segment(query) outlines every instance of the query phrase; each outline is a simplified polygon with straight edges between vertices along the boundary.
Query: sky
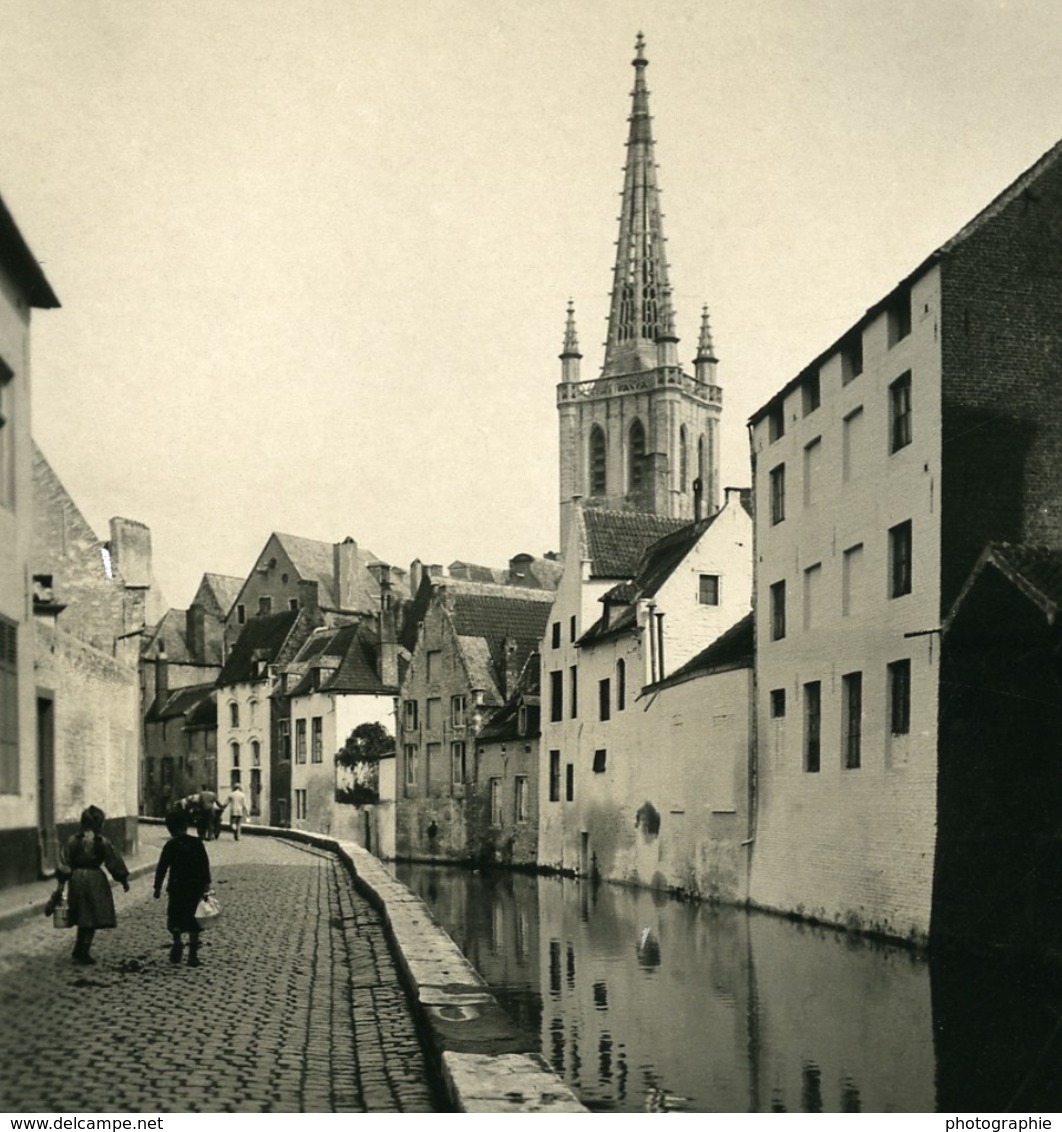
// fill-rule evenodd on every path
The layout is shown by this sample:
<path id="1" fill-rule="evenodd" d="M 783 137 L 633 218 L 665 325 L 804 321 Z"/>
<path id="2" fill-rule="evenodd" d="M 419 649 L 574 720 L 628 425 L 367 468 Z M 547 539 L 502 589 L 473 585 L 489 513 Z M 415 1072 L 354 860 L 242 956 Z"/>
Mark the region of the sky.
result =
<path id="1" fill-rule="evenodd" d="M 33 435 L 100 538 L 115 514 L 151 527 L 156 576 L 170 605 L 187 606 L 204 571 L 246 576 L 272 530 L 335 542 L 349 536 L 388 561 L 505 563 L 514 553 L 559 550 L 556 390 L 567 300 L 574 301 L 586 379 L 602 365 L 636 33 L 643 31 L 680 357 L 692 369 L 702 303 L 709 306 L 724 398 L 721 461 L 724 484 L 749 483 L 747 417 L 1062 136 L 1062 3 L 1041 0 L 372 0 L 3 0 L 0 192 L 63 305 L 32 318 Z"/>

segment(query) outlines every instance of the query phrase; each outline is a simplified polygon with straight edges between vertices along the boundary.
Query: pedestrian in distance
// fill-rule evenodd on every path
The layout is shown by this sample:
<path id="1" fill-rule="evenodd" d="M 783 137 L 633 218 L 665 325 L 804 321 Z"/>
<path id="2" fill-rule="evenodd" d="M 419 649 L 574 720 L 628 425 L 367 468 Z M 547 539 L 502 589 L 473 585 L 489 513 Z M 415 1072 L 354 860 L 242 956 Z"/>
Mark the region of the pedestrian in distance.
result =
<path id="1" fill-rule="evenodd" d="M 128 892 L 129 871 L 121 857 L 103 833 L 105 814 L 98 806 L 91 805 L 82 812 L 80 819 L 80 831 L 68 839 L 61 850 L 59 863 L 56 870 L 58 886 L 46 905 L 45 914 L 50 916 L 63 897 L 64 887 L 68 886 L 68 925 L 77 929 L 76 939 L 72 954 L 73 961 L 83 966 L 96 963 L 90 952 L 95 933 L 99 929 L 114 929 L 118 923 L 110 883 L 103 869 Z"/>
<path id="2" fill-rule="evenodd" d="M 158 899 L 168 875 L 167 929 L 172 935 L 172 944 L 169 955 L 171 963 L 180 964 L 183 952 L 182 934 L 188 934 L 188 966 L 195 967 L 200 965 L 198 952 L 200 927 L 195 917 L 196 906 L 209 889 L 211 881 L 209 858 L 202 841 L 192 837 L 188 832 L 188 820 L 184 811 L 174 810 L 166 818 L 166 825 L 171 837 L 164 845 L 156 870 L 154 884 L 154 898 Z"/>
<path id="3" fill-rule="evenodd" d="M 246 796 L 243 792 L 239 781 L 237 779 L 233 784 L 223 808 L 228 808 L 231 827 L 235 841 L 240 840 L 240 830 L 243 819 L 249 815 L 249 807 Z"/>
<path id="4" fill-rule="evenodd" d="M 198 836 L 203 840 L 208 840 L 213 836 L 214 826 L 214 813 L 217 801 L 217 794 L 203 782 L 198 798 L 198 806 L 196 822 Z"/>

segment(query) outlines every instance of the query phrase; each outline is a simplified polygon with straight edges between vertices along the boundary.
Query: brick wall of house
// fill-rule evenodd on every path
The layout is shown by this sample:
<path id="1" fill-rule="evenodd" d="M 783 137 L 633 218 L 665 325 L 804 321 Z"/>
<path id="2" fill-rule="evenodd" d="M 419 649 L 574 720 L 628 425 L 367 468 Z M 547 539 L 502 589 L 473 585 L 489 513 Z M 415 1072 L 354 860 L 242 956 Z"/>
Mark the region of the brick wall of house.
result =
<path id="1" fill-rule="evenodd" d="M 942 484 L 943 543 L 948 550 L 943 565 L 942 610 L 947 611 L 987 540 L 1062 545 L 1062 318 L 1062 166 L 1055 164 L 997 214 L 973 232 L 950 254 L 943 266 L 943 442 L 947 455 Z"/>
<path id="2" fill-rule="evenodd" d="M 939 592 L 940 376 L 940 272 L 934 267 L 913 286 L 910 334 L 890 342 L 889 316 L 884 310 L 862 330 L 863 372 L 846 381 L 842 357 L 834 352 L 818 369 L 820 404 L 811 410 L 798 384 L 782 400 L 784 435 L 772 440 L 769 415 L 757 419 L 752 434 L 755 492 L 757 687 L 757 824 L 749 890 L 753 903 L 851 927 L 924 940 L 929 930 L 935 827 Z M 890 596 L 890 527 L 910 521 L 914 561 L 910 593 Z M 860 767 L 845 766 L 844 676 L 862 673 Z M 907 734 L 892 734 L 887 666 L 902 659 L 910 662 L 911 715 Z M 893 452 L 890 437 L 890 385 L 910 372 L 913 411 L 911 441 Z M 820 770 L 805 770 L 806 732 L 805 685 L 818 682 L 821 690 Z M 773 640 L 771 586 L 786 582 L 785 636 Z M 772 522 L 771 472 L 785 464 L 785 518 Z M 774 714 L 783 695 L 784 715 Z"/>

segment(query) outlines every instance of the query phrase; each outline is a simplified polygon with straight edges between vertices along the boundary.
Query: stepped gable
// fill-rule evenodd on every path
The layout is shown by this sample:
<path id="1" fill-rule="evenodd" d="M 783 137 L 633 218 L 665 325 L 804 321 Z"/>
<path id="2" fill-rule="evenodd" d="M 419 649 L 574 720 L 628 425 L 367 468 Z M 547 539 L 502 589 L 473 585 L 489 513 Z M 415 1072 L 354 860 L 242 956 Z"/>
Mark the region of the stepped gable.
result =
<path id="1" fill-rule="evenodd" d="M 617 579 L 628 580 L 636 576 L 643 555 L 647 547 L 664 537 L 689 525 L 688 520 L 672 518 L 641 511 L 612 511 L 594 508 L 582 511 L 582 531 L 584 543 L 584 557 L 590 561 L 590 577 L 597 579 Z"/>
<path id="2" fill-rule="evenodd" d="M 262 661 L 273 664 L 282 660 L 285 645 L 288 641 L 296 622 L 302 619 L 299 611 L 290 610 L 279 613 L 255 617 L 245 625 L 219 675 L 217 685 L 223 687 L 256 679 L 255 664 Z"/>

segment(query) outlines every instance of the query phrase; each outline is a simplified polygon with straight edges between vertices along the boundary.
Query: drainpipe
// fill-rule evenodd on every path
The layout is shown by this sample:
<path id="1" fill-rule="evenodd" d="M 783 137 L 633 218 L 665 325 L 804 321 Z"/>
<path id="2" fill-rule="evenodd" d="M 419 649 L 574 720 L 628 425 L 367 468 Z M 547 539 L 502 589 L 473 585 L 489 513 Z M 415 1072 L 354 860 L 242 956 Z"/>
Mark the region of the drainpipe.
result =
<path id="1" fill-rule="evenodd" d="M 655 605 L 650 604 L 648 615 L 649 643 L 650 665 L 650 683 L 655 684 L 657 677 L 656 613 L 655 615 Z"/>
<path id="2" fill-rule="evenodd" d="M 664 648 L 664 638 L 663 627 L 664 613 L 656 614 L 657 624 L 657 644 L 659 656 L 658 662 L 659 672 L 659 677 L 662 681 L 665 677 Z"/>

